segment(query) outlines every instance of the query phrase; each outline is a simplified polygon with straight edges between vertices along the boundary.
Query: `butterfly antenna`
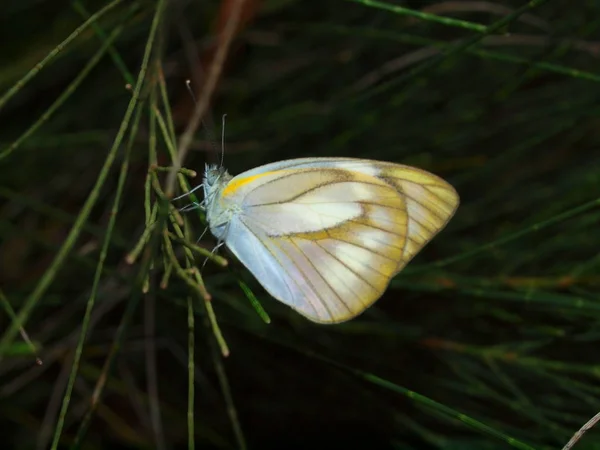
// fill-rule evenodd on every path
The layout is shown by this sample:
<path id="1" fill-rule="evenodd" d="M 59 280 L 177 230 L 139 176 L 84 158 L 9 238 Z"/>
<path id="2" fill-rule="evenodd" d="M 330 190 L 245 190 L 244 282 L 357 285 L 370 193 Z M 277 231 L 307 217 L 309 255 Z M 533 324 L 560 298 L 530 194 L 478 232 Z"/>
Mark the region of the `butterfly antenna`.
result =
<path id="1" fill-rule="evenodd" d="M 204 117 L 201 120 L 201 122 L 203 127 L 206 135 L 211 144 L 213 150 L 215 154 L 218 154 L 218 151 L 213 133 L 212 134 L 212 129 L 214 129 L 214 124 L 211 119 L 208 124 Z M 195 96 L 191 87 L 191 80 L 187 79 L 186 82 L 186 87 L 195 105 L 197 102 Z"/>
<path id="2" fill-rule="evenodd" d="M 184 82 L 186 83 L 186 87 L 195 105 L 197 102 L 195 96 L 191 88 L 191 81 L 192 80 L 188 79 Z"/>
<path id="3" fill-rule="evenodd" d="M 223 167 L 224 160 L 225 148 L 224 141 L 225 141 L 224 137 L 225 133 L 225 117 L 226 119 L 227 114 L 223 114 L 222 119 L 222 139 L 221 158 L 220 167 Z"/>

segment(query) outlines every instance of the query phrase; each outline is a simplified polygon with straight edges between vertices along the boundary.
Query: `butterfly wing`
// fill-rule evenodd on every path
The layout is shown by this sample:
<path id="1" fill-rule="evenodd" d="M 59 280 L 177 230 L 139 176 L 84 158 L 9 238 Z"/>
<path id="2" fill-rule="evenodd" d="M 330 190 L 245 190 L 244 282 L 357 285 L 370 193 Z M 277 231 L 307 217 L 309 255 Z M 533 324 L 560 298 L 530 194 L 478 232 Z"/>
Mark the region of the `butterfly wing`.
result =
<path id="1" fill-rule="evenodd" d="M 382 295 L 394 275 L 446 224 L 458 205 L 458 197 L 452 187 L 436 176 L 420 170 L 395 164 L 344 158 L 308 158 L 271 164 L 246 172 L 232 179 L 223 191 L 223 198 L 241 206 L 241 212 L 231 219 L 225 243 L 271 295 L 316 322 L 333 323 L 345 321 L 361 313 Z"/>

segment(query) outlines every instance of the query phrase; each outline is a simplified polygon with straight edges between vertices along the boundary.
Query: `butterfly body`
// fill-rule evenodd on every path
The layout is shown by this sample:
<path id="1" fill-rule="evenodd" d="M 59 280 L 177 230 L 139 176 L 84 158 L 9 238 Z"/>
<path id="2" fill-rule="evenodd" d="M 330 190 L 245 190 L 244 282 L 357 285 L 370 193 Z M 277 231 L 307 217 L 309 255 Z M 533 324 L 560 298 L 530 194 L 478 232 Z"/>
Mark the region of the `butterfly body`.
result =
<path id="1" fill-rule="evenodd" d="M 234 204 L 228 204 L 223 201 L 222 192 L 233 177 L 225 170 L 214 165 L 206 167 L 203 184 L 204 192 L 204 204 L 206 211 L 206 215 L 209 225 L 211 233 L 219 240 L 225 240 L 227 225 L 238 209 Z"/>
<path id="2" fill-rule="evenodd" d="M 303 158 L 267 164 L 232 177 L 225 170 L 212 166 L 207 169 L 204 180 L 205 206 L 210 229 L 250 271 L 271 295 L 315 322 L 336 323 L 351 319 L 365 310 L 382 295 L 391 280 L 429 240 L 443 228 L 456 210 L 459 200 L 455 189 L 439 177 L 419 169 L 391 163 L 351 158 Z"/>

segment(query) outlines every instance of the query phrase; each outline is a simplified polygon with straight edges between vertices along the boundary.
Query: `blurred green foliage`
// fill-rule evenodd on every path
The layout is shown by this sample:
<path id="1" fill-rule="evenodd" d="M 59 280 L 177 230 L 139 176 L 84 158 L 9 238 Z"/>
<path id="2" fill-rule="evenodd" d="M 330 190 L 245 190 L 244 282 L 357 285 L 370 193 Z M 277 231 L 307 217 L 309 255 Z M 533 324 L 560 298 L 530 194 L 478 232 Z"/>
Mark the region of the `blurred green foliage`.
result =
<path id="1" fill-rule="evenodd" d="M 172 247 L 183 267 L 174 269 L 166 290 L 160 288 L 168 258 L 160 232 L 166 223 L 165 204 L 149 187 L 148 164 L 172 165 L 168 143 L 183 133 L 194 107 L 184 82 L 189 78 L 198 97 L 212 53 L 218 45 L 219 18 L 237 2 L 196 2 L 151 0 L 50 2 L 3 1 L 0 36 L 0 293 L 4 302 L 0 321 L 0 434 L 3 448 L 117 448 L 217 448 L 348 448 L 433 449 L 562 448 L 577 430 L 600 410 L 599 304 L 600 192 L 600 3 L 594 0 L 405 1 L 331 0 L 320 2 L 246 0 L 249 17 L 231 44 L 204 127 L 196 133 L 184 166 L 198 171 L 220 157 L 212 141 L 221 131 L 212 118 L 226 113 L 225 164 L 233 174 L 267 162 L 302 156 L 352 156 L 393 161 L 425 168 L 452 182 L 463 201 L 453 221 L 395 280 L 377 304 L 352 322 L 334 326 L 314 325 L 269 297 L 238 263 L 226 270 L 209 261 L 201 275 L 213 301 L 203 304 L 199 274 L 187 275 L 186 264 L 201 266 L 205 256 L 183 252 L 182 237 L 194 243 L 205 227 L 195 214 L 188 214 Z M 39 367 L 19 334 L 12 310 L 23 320 L 43 365 Z M 123 261 L 147 228 L 148 242 L 134 265 Z M 573 448 L 600 448 L 599 431 L 590 430 Z M 272 321 L 267 325 L 247 298 L 260 302 Z M 81 355 L 76 353 L 82 326 L 88 329 Z M 198 245 L 210 251 L 215 242 L 206 235 Z M 157 172 L 155 182 L 164 186 L 165 173 Z M 168 106 L 160 86 L 168 90 Z M 100 16 L 80 27 L 93 14 Z"/>

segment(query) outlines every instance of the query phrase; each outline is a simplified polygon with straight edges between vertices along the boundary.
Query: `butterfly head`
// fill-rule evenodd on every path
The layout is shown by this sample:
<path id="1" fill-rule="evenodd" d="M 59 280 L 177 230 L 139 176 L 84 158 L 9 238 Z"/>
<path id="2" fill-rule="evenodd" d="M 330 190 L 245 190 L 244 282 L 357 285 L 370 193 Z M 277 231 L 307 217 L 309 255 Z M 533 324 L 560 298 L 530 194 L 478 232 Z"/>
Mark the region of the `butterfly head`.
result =
<path id="1" fill-rule="evenodd" d="M 213 165 L 206 165 L 203 182 L 204 196 L 205 202 L 211 203 L 219 191 L 222 190 L 232 177 L 227 171 L 226 169 L 221 166 Z"/>

